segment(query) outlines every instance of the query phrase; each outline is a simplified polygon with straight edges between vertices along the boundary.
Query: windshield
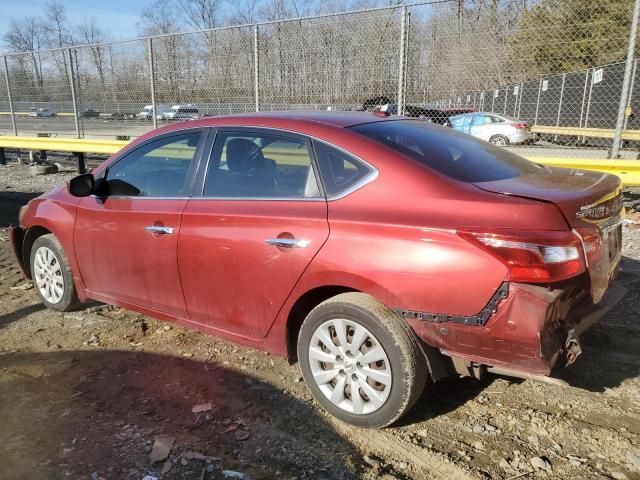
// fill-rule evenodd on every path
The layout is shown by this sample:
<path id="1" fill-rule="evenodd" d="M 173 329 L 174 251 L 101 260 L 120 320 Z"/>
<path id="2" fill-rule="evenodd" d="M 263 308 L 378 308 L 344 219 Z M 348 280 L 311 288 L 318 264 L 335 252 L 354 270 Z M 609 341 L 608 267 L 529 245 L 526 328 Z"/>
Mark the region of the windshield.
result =
<path id="1" fill-rule="evenodd" d="M 543 167 L 501 148 L 446 127 L 439 127 L 419 120 L 396 120 L 378 122 L 359 125 L 349 128 L 356 132 L 381 143 L 444 175 L 460 181 L 475 183 L 513 178 L 540 171 Z"/>

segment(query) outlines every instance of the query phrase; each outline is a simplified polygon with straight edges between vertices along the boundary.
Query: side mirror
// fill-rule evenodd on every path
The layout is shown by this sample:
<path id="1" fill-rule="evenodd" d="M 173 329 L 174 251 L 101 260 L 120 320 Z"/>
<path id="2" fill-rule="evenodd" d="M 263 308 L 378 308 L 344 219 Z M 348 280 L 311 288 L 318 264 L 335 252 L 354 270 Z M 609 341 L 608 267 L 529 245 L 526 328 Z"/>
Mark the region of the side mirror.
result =
<path id="1" fill-rule="evenodd" d="M 75 177 L 71 179 L 68 183 L 68 189 L 71 195 L 78 197 L 85 197 L 91 195 L 94 191 L 95 182 L 93 174 L 84 174 Z"/>

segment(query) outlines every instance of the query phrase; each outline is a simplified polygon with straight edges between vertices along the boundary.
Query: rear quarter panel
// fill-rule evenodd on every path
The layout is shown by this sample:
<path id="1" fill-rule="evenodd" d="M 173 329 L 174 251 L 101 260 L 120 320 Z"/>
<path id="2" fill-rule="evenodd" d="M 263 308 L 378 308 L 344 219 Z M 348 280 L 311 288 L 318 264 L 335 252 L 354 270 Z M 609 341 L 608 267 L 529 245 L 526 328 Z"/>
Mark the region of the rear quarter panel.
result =
<path id="1" fill-rule="evenodd" d="M 327 241 L 306 270 L 279 314 L 270 333 L 270 341 L 276 350 L 281 350 L 288 314 L 297 299 L 312 289 L 329 285 L 340 286 L 370 294 L 389 307 L 425 312 L 458 315 L 476 315 L 483 309 L 506 277 L 507 269 L 499 260 L 463 240 L 455 231 L 460 228 L 504 228 L 566 230 L 568 226 L 561 213 L 554 205 L 485 192 L 472 185 L 451 180 L 408 160 L 399 159 L 397 154 L 376 143 L 373 149 L 356 142 L 340 146 L 373 164 L 380 173 L 374 181 L 343 198 L 328 201 L 330 233 Z"/>

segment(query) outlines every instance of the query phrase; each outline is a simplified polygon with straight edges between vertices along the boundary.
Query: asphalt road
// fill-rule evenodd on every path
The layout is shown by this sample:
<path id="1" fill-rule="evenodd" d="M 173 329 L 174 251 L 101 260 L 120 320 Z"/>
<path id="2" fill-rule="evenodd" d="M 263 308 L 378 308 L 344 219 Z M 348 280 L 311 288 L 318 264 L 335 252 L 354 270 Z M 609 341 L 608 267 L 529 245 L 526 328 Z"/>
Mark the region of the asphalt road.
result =
<path id="1" fill-rule="evenodd" d="M 87 118 L 81 120 L 80 125 L 81 133 L 88 138 L 94 137 L 115 139 L 119 136 L 137 137 L 153 129 L 152 122 L 134 119 L 107 120 L 103 119 Z M 608 150 L 602 147 L 568 146 L 547 142 L 539 141 L 535 145 L 523 146 L 512 146 L 507 148 L 517 154 L 527 156 L 604 159 L 608 157 Z M 69 116 L 60 116 L 49 118 L 37 118 L 18 116 L 16 120 L 19 136 L 35 136 L 40 133 L 48 133 L 54 136 L 63 136 L 76 137 L 76 129 L 73 117 Z M 0 135 L 14 135 L 10 117 L 2 115 L 0 119 Z M 639 152 L 637 148 L 630 148 L 622 151 L 621 156 L 625 159 L 638 159 Z M 159 126 L 167 124 L 165 122 L 159 122 Z"/>

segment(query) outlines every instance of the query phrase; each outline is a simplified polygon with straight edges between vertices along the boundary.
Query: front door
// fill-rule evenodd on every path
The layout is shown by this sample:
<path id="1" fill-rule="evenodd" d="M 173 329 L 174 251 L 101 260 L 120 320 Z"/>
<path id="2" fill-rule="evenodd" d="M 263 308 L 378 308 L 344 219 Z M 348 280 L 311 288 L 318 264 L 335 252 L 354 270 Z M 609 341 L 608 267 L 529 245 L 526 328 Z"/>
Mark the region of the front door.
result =
<path id="1" fill-rule="evenodd" d="M 90 295 L 98 299 L 127 302 L 173 316 L 186 318 L 186 311 L 177 263 L 177 248 L 182 212 L 188 203 L 195 165 L 203 135 L 201 129 L 175 134 L 167 134 L 145 143 L 117 159 L 97 176 L 104 178 L 108 186 L 105 198 L 84 197 L 78 206 L 75 234 L 75 249 L 82 279 Z"/>
<path id="2" fill-rule="evenodd" d="M 184 288 L 187 309 L 192 320 L 228 332 L 254 339 L 265 337 L 278 312 L 307 266 L 328 237 L 327 203 L 321 192 L 312 160 L 310 142 L 303 137 L 262 129 L 237 129 L 232 131 L 218 130 L 202 190 L 202 197 L 190 200 L 184 211 L 178 249 L 179 266 Z"/>

